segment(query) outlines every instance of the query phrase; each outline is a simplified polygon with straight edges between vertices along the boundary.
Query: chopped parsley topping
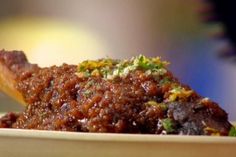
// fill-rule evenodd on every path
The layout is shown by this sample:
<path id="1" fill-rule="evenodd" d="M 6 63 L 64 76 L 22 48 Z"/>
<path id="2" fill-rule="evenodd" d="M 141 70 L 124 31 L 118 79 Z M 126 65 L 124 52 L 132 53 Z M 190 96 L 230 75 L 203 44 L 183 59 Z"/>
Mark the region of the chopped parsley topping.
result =
<path id="1" fill-rule="evenodd" d="M 152 106 L 158 106 L 159 104 L 155 101 L 149 100 L 151 101 L 146 102 L 145 105 Z"/>
<path id="2" fill-rule="evenodd" d="M 229 136 L 233 136 L 236 137 L 236 128 L 232 126 L 229 132 Z"/>
<path id="3" fill-rule="evenodd" d="M 111 69 L 119 62 L 118 60 L 106 59 L 102 59 L 98 60 L 90 60 L 84 61 L 78 65 L 78 71 L 77 75 L 80 77 L 87 77 L 94 76 L 98 76 L 102 75 L 102 76 L 106 77 L 110 70 Z"/>
<path id="4" fill-rule="evenodd" d="M 89 60 L 83 62 L 78 65 L 78 70 L 77 75 L 80 77 L 100 76 L 106 79 L 113 79 L 117 77 L 125 77 L 131 72 L 137 70 L 141 70 L 145 71 L 146 74 L 151 75 L 163 75 L 167 72 L 166 67 L 168 63 L 164 61 L 161 61 L 159 57 L 153 58 L 148 58 L 142 55 L 139 55 L 139 56 L 131 58 L 130 60 L 123 60 L 103 59 L 95 61 Z"/>
<path id="5" fill-rule="evenodd" d="M 193 94 L 193 91 L 191 90 L 186 89 L 180 86 L 177 86 L 173 88 L 170 92 L 169 98 L 168 98 L 170 102 L 177 100 L 179 97 L 179 99 L 183 99 L 187 98 Z"/>
<path id="6" fill-rule="evenodd" d="M 171 80 L 169 77 L 165 77 L 161 80 L 160 80 L 159 84 L 162 85 L 168 84 L 172 81 Z"/>
<path id="7" fill-rule="evenodd" d="M 85 97 L 88 97 L 94 93 L 90 90 L 85 90 L 83 93 Z"/>
<path id="8" fill-rule="evenodd" d="M 88 88 L 95 85 L 95 84 L 94 80 L 89 80 L 85 86 L 85 88 Z"/>
<path id="9" fill-rule="evenodd" d="M 151 101 L 146 102 L 145 105 L 150 106 L 156 106 L 161 108 L 161 110 L 166 111 L 168 108 L 166 104 L 164 103 L 159 103 L 155 101 L 149 100 Z"/>
<path id="10" fill-rule="evenodd" d="M 173 121 L 169 118 L 165 118 L 167 119 L 163 119 L 162 122 L 163 127 L 166 131 L 168 133 L 174 132 L 174 126 Z"/>

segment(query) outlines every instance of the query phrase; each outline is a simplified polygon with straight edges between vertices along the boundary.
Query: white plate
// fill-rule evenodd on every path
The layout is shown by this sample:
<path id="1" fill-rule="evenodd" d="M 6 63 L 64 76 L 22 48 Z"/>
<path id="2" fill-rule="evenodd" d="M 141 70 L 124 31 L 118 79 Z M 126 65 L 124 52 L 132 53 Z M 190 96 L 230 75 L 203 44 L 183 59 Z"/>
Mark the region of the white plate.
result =
<path id="1" fill-rule="evenodd" d="M 28 156 L 33 157 L 42 157 L 47 156 L 54 157 L 71 157 L 75 156 L 80 157 L 158 157 L 156 156 L 165 157 L 229 157 L 233 157 L 236 153 L 236 138 L 232 137 L 220 137 L 198 136 L 173 136 L 167 135 L 163 136 L 157 135 L 118 134 L 86 133 L 63 132 L 51 131 L 26 130 L 14 129 L 0 129 L 0 156 L 5 157 L 24 157 Z"/>

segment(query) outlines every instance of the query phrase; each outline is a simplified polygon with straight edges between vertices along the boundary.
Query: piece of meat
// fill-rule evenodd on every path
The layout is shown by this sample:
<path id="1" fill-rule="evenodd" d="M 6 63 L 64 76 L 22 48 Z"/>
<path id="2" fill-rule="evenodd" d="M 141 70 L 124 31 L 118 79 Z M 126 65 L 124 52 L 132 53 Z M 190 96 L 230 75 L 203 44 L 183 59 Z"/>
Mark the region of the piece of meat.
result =
<path id="1" fill-rule="evenodd" d="M 17 80 L 21 75 L 25 75 L 28 71 L 36 71 L 36 69 L 38 69 L 37 65 L 32 64 L 28 63 L 26 56 L 22 53 L 24 52 L 16 51 L 12 51 L 11 53 L 7 53 L 3 50 L 0 50 L 0 89 L 21 103 L 24 104 L 25 102 L 23 99 L 22 95 L 18 91 L 16 88 Z"/>
<path id="2" fill-rule="evenodd" d="M 10 123 L 8 120 L 7 127 L 28 129 L 55 130 L 89 132 L 135 133 L 154 134 L 173 134 L 196 135 L 228 135 L 232 126 L 228 121 L 227 113 L 223 110 L 215 103 L 208 99 L 200 96 L 188 87 L 179 83 L 166 68 L 165 62 L 161 62 L 159 58 L 151 59 L 141 56 L 128 60 L 122 61 L 106 59 L 95 61 L 86 61 L 78 65 L 70 65 L 54 66 L 46 68 L 40 68 L 36 65 L 29 64 L 22 52 L 10 52 L 0 51 L 0 62 L 14 77 L 14 89 L 18 91 L 22 96 L 27 105 L 25 111 L 19 114 L 19 116 Z M 4 116 L 0 122 L 3 123 Z"/>
<path id="3" fill-rule="evenodd" d="M 0 128 L 11 128 L 13 123 L 15 123 L 18 117 L 18 114 L 10 112 L 11 113 L 8 113 L 2 117 L 1 116 L 0 123 Z"/>

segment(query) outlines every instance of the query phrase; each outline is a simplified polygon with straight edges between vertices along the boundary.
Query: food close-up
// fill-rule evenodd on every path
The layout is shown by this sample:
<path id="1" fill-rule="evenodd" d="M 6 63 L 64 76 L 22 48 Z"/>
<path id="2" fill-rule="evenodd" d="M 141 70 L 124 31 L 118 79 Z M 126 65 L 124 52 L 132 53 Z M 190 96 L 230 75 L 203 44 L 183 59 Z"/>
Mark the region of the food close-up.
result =
<path id="1" fill-rule="evenodd" d="M 21 0 L 12 0 L 8 1 L 0 0 L 0 156 L 9 157 L 41 156 L 62 157 L 154 157 L 158 156 L 167 157 L 210 157 L 234 156 L 236 152 L 236 87 L 236 35 L 235 31 L 236 3 L 232 0 L 144 0 L 69 0 L 43 0 L 39 1 Z"/>
<path id="2" fill-rule="evenodd" d="M 88 60 L 76 65 L 63 64 L 62 66 L 53 66 L 46 68 L 41 68 L 34 64 L 30 64 L 23 53 L 17 51 L 9 52 L 2 50 L 0 53 L 0 63 L 6 74 L 2 73 L 1 80 L 8 80 L 9 85 L 5 84 L 5 89 L 13 87 L 22 97 L 26 104 L 26 108 L 24 112 L 16 114 L 12 113 L 8 113 L 0 119 L 0 127 L 29 129 L 52 130 L 87 132 L 135 133 L 158 134 L 202 135 L 222 135 L 226 136 L 231 135 L 234 128 L 228 121 L 227 113 L 214 102 L 208 98 L 200 96 L 189 87 L 178 82 L 178 81 L 166 67 L 168 62 L 162 61 L 158 58 L 147 58 L 142 55 L 136 56 L 129 60 L 117 60 L 108 58 L 97 60 Z M 9 89 L 13 93 L 14 89 Z"/>

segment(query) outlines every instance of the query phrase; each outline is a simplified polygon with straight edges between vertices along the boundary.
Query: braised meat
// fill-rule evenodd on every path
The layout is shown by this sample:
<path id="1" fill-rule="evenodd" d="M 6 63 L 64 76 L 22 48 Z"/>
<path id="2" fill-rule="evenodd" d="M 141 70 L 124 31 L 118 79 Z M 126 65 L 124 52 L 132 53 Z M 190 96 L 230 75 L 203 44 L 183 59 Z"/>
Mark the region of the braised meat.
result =
<path id="1" fill-rule="evenodd" d="M 94 61 L 85 61 L 77 65 L 72 65 L 64 64 L 61 66 L 54 66 L 46 68 L 41 68 L 36 65 L 28 63 L 25 55 L 21 52 L 7 52 L 2 50 L 0 53 L 0 62 L 1 66 L 6 67 L 8 72 L 12 75 L 11 79 L 15 81 L 14 88 L 22 97 L 26 105 L 24 112 L 16 114 L 10 113 L 0 119 L 0 127 L 29 129 L 52 130 L 87 132 L 133 133 L 154 134 L 172 134 L 195 135 L 223 135 L 227 136 L 234 129 L 228 121 L 227 113 L 214 102 L 199 95 L 189 87 L 180 83 L 167 68 L 168 63 L 160 60 L 160 58 L 148 58 L 142 55 L 133 58 L 129 60 L 115 60 L 107 58 Z"/>

